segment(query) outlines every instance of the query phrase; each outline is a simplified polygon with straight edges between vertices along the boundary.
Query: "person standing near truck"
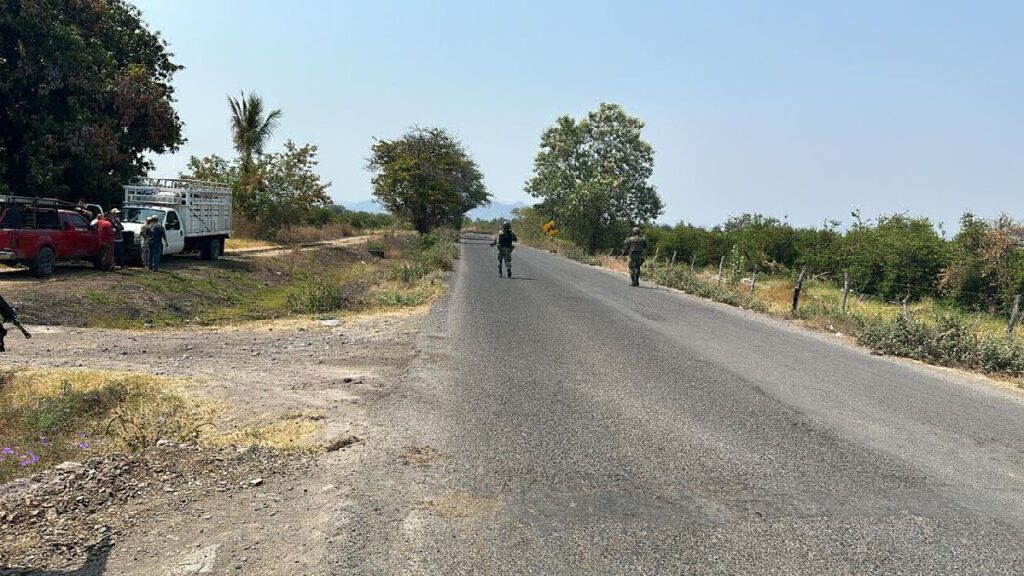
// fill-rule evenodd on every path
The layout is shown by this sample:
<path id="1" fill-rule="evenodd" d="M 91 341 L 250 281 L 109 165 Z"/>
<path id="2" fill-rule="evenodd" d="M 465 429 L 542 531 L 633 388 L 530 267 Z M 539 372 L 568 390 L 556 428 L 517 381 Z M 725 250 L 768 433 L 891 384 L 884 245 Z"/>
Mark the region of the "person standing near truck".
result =
<path id="1" fill-rule="evenodd" d="M 149 269 L 153 271 L 159 271 L 160 263 L 163 250 L 168 244 L 166 231 L 164 227 L 155 216 L 151 217 L 152 222 L 149 227 L 148 247 L 149 259 Z"/>
<path id="2" fill-rule="evenodd" d="M 152 216 L 146 217 L 139 231 L 141 258 L 142 265 L 149 269 L 149 258 L 148 243 L 150 235 L 150 226 L 153 220 Z"/>
<path id="3" fill-rule="evenodd" d="M 101 214 L 93 223 L 97 228 L 100 244 L 100 251 L 98 257 L 98 267 L 103 270 L 111 270 L 113 263 L 113 255 L 115 239 L 115 232 L 113 224 L 109 221 L 106 215 Z"/>
<path id="4" fill-rule="evenodd" d="M 124 268 L 124 237 L 123 235 L 124 227 L 120 220 L 120 210 L 115 208 L 110 211 L 109 219 L 114 229 L 114 262 L 120 270 Z"/>

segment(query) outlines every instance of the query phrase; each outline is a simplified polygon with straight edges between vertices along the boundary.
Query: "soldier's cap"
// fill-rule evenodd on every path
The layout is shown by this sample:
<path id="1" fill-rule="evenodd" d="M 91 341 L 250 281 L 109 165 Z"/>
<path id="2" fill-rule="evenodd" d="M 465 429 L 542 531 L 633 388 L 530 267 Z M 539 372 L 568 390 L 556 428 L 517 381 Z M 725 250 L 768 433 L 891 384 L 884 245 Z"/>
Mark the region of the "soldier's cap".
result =
<path id="1" fill-rule="evenodd" d="M 110 213 L 116 215 L 121 213 L 120 209 L 114 208 L 110 210 Z"/>

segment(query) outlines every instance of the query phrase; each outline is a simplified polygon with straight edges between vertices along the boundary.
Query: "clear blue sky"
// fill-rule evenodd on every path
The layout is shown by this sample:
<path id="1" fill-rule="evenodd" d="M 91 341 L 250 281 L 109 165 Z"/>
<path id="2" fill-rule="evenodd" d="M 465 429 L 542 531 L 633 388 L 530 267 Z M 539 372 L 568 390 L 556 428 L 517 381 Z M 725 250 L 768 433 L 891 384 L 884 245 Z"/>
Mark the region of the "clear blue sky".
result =
<path id="1" fill-rule="evenodd" d="M 618 103 L 647 123 L 645 134 L 656 150 L 654 181 L 667 206 L 662 221 L 713 225 L 734 214 L 756 211 L 789 219 L 793 224 L 817 224 L 830 217 L 847 221 L 853 207 L 869 215 L 905 211 L 928 216 L 953 228 L 961 212 L 1024 214 L 1024 2 L 869 1 L 545 2 L 289 0 L 285 1 L 137 0 L 150 26 L 161 31 L 184 70 L 176 76 L 178 107 L 189 141 L 179 154 L 156 158 L 159 174 L 175 175 L 191 154 L 231 154 L 225 95 L 254 90 L 285 113 L 273 147 L 287 138 L 320 146 L 322 173 L 333 182 L 332 196 L 341 203 L 370 198 L 369 175 L 362 169 L 373 137 L 394 138 L 412 124 L 444 126 L 458 134 L 478 161 L 496 200 L 522 200 L 542 130 L 562 114 L 582 115 L 602 101 Z"/>

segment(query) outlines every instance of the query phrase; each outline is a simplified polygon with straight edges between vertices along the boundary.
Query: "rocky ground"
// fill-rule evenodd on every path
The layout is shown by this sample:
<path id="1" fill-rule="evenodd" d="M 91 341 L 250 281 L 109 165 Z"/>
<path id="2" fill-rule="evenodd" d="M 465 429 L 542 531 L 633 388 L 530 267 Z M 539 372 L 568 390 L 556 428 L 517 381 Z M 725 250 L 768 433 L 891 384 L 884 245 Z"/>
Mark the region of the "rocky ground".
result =
<path id="1" fill-rule="evenodd" d="M 135 371 L 187 379 L 189 393 L 226 406 L 226 417 L 219 425 L 240 428 L 270 424 L 300 414 L 317 421 L 318 430 L 303 442 L 310 450 L 290 451 L 163 445 L 136 456 L 113 455 L 58 467 L 0 488 L 0 574 L 301 574 L 317 564 L 330 541 L 328 523 L 345 501 L 347 479 L 368 443 L 364 397 L 387 394 L 388 385 L 402 374 L 415 355 L 412 343 L 422 317 L 418 311 L 390 315 L 355 317 L 332 321 L 293 320 L 214 329 L 128 331 L 32 326 L 33 340 L 11 340 L 2 362 L 8 366 L 81 367 Z"/>

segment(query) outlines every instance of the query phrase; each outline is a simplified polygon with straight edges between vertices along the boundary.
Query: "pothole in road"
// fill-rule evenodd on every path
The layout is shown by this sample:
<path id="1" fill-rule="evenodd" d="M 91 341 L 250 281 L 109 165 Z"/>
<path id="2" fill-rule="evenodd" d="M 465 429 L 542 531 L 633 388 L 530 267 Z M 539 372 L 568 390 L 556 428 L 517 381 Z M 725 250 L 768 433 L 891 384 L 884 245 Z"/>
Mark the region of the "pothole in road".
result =
<path id="1" fill-rule="evenodd" d="M 407 450 L 403 457 L 404 463 L 422 467 L 427 466 L 444 457 L 442 453 L 430 446 L 410 446 Z"/>
<path id="2" fill-rule="evenodd" d="M 499 500 L 479 497 L 466 492 L 450 492 L 438 498 L 429 501 L 428 506 L 430 510 L 439 516 L 449 519 L 458 518 L 466 518 L 494 513 L 503 506 Z"/>

